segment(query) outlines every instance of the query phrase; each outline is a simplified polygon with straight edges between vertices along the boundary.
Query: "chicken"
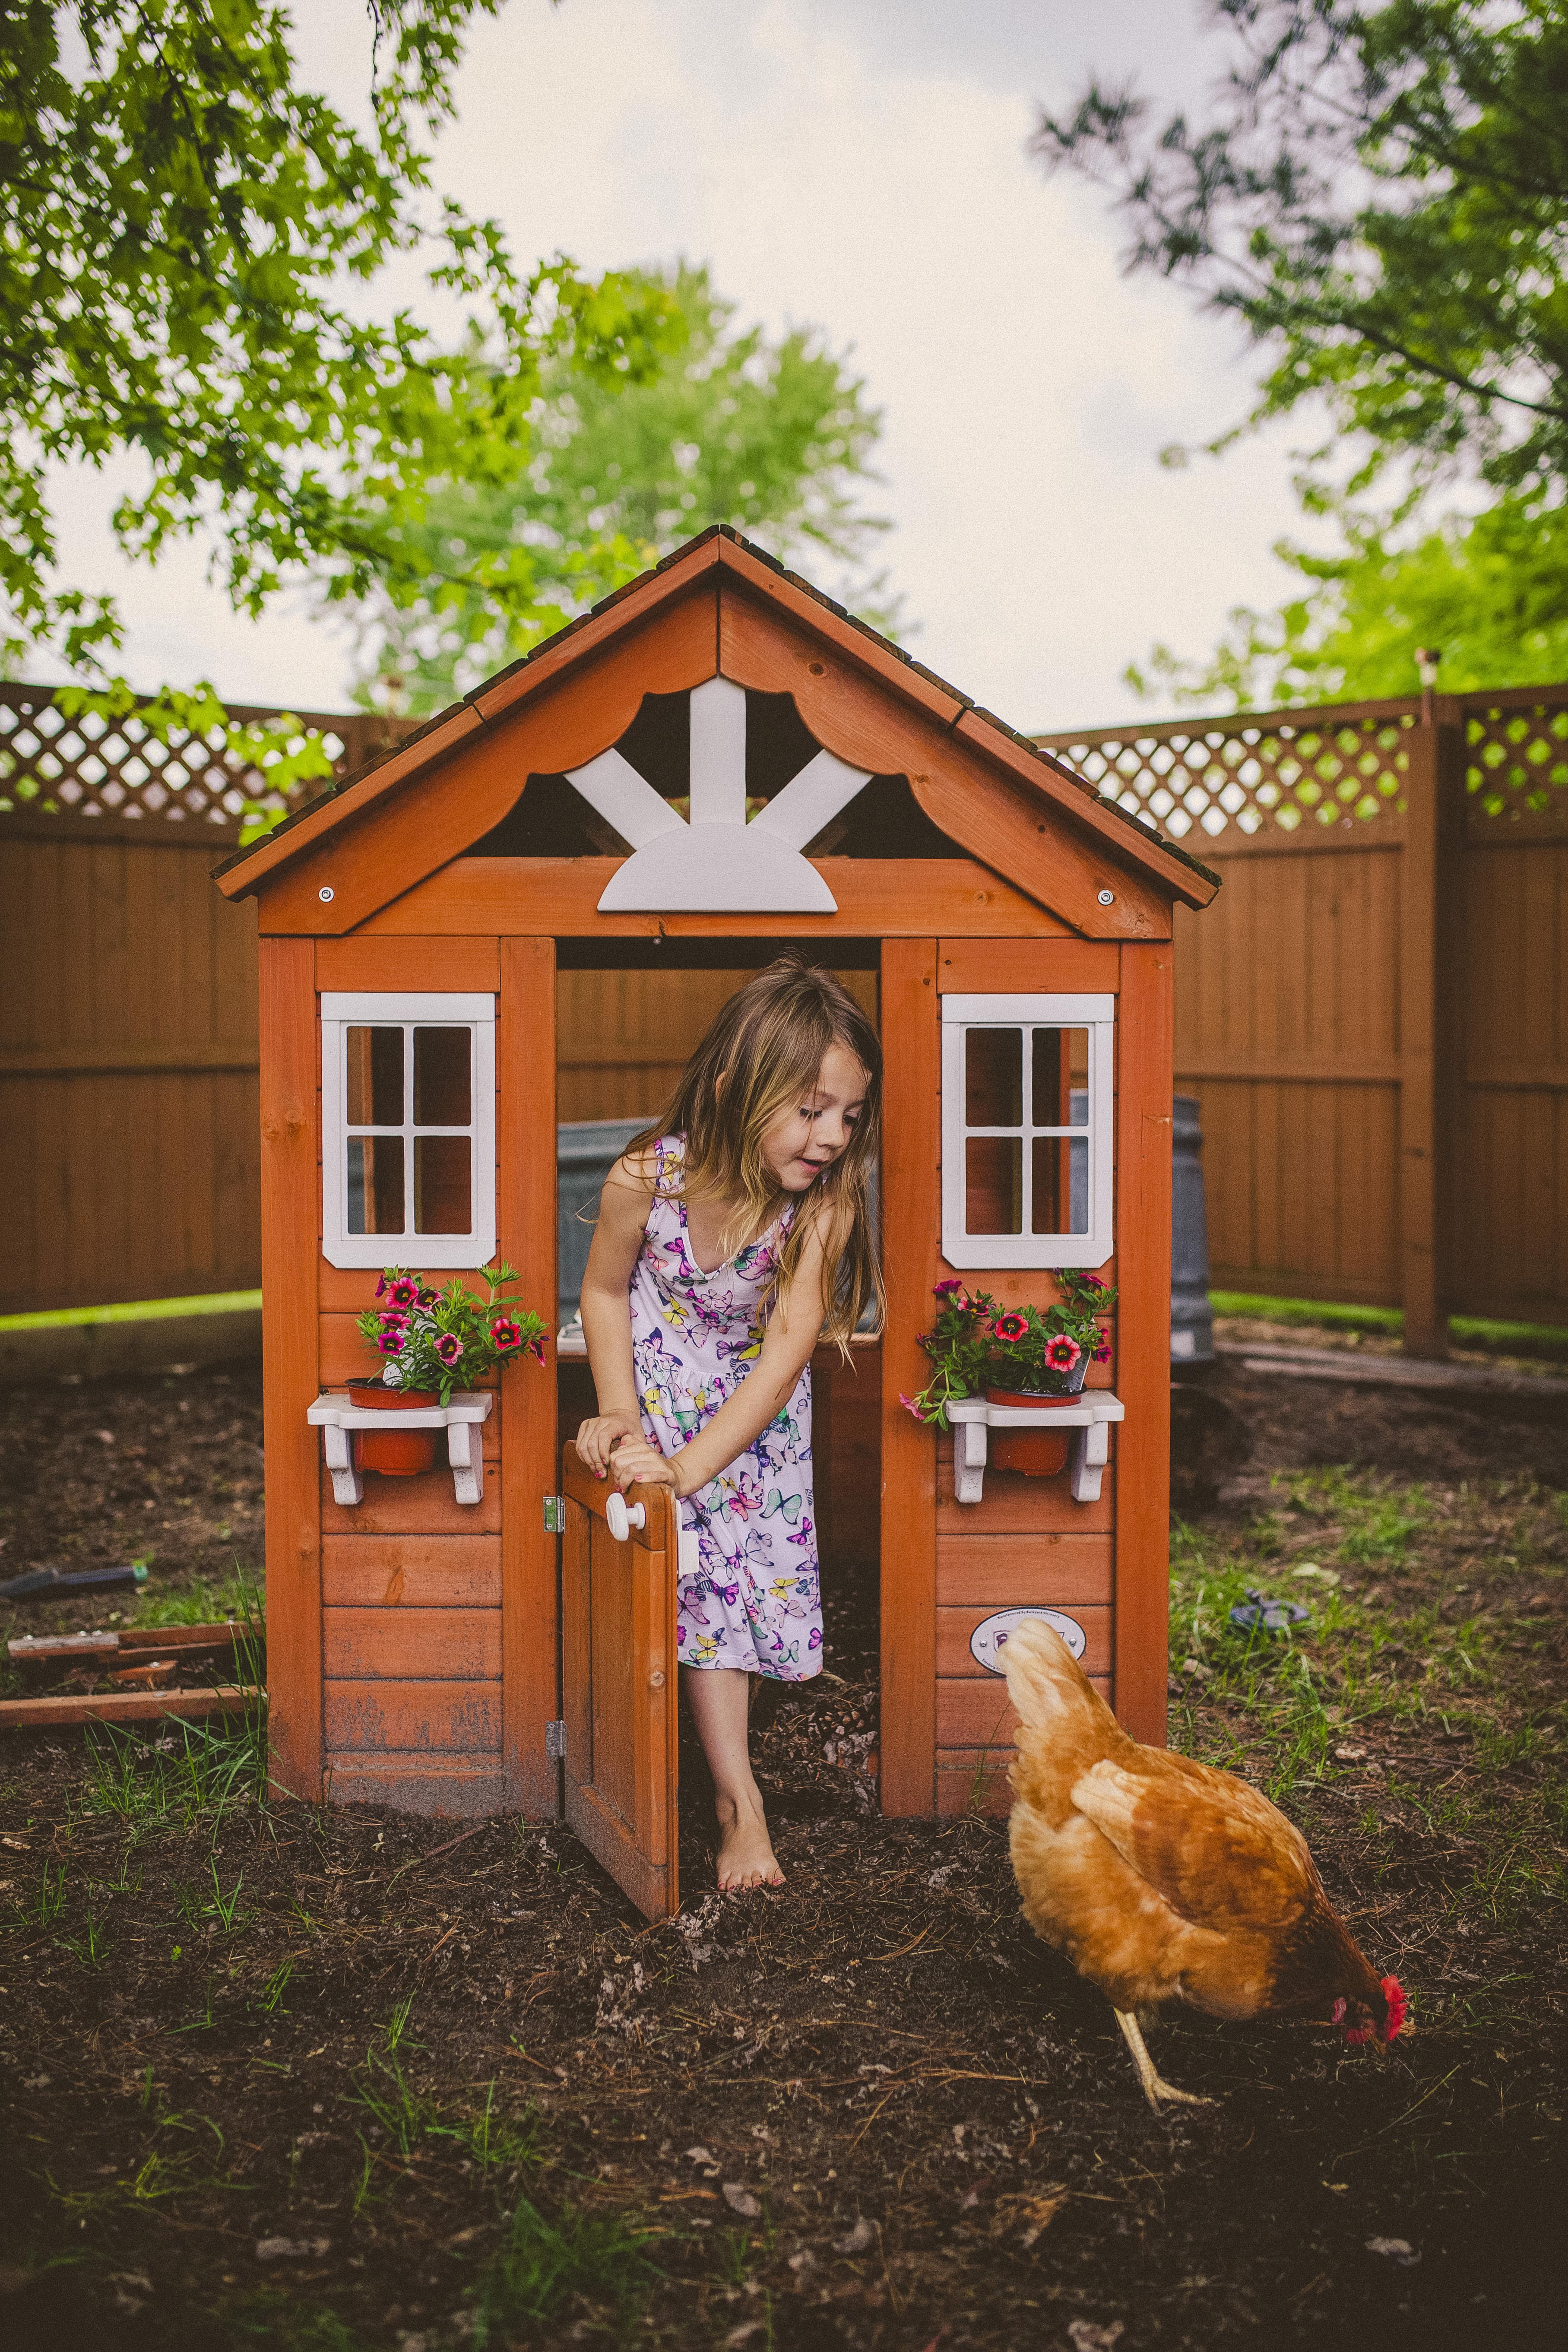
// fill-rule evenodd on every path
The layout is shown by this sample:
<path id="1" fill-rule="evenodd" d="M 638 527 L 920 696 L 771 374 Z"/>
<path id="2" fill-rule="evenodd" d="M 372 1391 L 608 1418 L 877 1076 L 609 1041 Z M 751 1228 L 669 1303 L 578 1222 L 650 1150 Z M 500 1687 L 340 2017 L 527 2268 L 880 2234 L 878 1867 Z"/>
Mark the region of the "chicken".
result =
<path id="1" fill-rule="evenodd" d="M 1222 2019 L 1294 2011 L 1344 2025 L 1348 2041 L 1392 2041 L 1403 2022 L 1406 1999 L 1394 1978 L 1378 1979 L 1331 1906 L 1302 1836 L 1261 1793 L 1228 1774 L 1175 1754 L 1142 1747 L 1122 1730 L 1054 1629 L 1037 1618 L 1024 1621 L 999 1654 L 1017 1715 L 1010 1839 L 1012 1863 L 1030 1926 L 1110 2000 L 1152 2108 L 1164 2099 L 1206 2104 L 1161 2079 L 1145 2047 L 1137 2013 L 1175 1998 Z"/>

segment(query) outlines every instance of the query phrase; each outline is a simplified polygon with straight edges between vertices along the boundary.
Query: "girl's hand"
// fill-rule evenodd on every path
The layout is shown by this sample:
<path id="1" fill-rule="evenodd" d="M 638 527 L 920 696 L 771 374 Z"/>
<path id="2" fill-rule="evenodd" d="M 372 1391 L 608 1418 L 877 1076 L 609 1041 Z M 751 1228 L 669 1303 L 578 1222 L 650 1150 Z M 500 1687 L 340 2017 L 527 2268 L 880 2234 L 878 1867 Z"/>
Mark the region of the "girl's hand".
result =
<path id="1" fill-rule="evenodd" d="M 675 1463 L 662 1454 L 640 1433 L 627 1438 L 616 1449 L 611 1464 L 613 1475 L 623 1494 L 633 1482 L 671 1486 L 678 1494 L 681 1491 Z"/>
<path id="2" fill-rule="evenodd" d="M 574 1442 L 580 1458 L 600 1480 L 605 1477 L 612 1452 L 620 1444 L 634 1437 L 640 1439 L 642 1435 L 640 1419 L 625 1412 L 613 1412 L 586 1421 L 580 1426 Z"/>

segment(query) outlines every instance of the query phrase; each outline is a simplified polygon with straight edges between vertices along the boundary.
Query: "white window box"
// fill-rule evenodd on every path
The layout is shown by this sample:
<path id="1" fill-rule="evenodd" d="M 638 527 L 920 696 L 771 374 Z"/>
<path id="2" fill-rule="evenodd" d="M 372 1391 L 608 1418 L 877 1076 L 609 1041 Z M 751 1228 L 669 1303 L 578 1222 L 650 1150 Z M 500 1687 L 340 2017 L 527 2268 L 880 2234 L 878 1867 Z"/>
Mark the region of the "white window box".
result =
<path id="1" fill-rule="evenodd" d="M 1110 994 L 950 994 L 942 998 L 942 1255 L 957 1269 L 1100 1267 L 1112 1255 L 1114 999 Z"/>
<path id="2" fill-rule="evenodd" d="M 961 1504 L 978 1504 L 983 1498 L 984 1472 L 988 1457 L 988 1430 L 1037 1427 L 1071 1433 L 1068 1469 L 1069 1491 L 1075 1502 L 1087 1503 L 1100 1500 L 1102 1471 L 1109 1459 L 1108 1426 L 1125 1418 L 1123 1402 L 1107 1391 L 1086 1391 L 1071 1403 L 1027 1408 L 993 1404 L 984 1399 L 969 1399 L 948 1406 L 948 1418 L 953 1425 L 955 1499 Z"/>
<path id="3" fill-rule="evenodd" d="M 446 1430 L 448 1459 L 454 1475 L 455 1499 L 460 1505 L 478 1505 L 483 1498 L 484 1476 L 481 1426 L 492 1412 L 494 1394 L 489 1391 L 453 1391 L 448 1406 L 381 1410 L 353 1405 L 347 1391 L 322 1392 L 306 1412 L 308 1423 L 322 1429 L 325 1457 L 332 1480 L 334 1500 L 342 1507 L 357 1507 L 363 1500 L 363 1477 L 356 1464 L 350 1433 L 355 1430 Z"/>
<path id="4" fill-rule="evenodd" d="M 490 994 L 323 993 L 321 1000 L 322 1064 L 322 1251 L 329 1263 L 342 1267 L 472 1268 L 489 1265 L 495 1254 L 494 1047 L 496 1001 Z"/>

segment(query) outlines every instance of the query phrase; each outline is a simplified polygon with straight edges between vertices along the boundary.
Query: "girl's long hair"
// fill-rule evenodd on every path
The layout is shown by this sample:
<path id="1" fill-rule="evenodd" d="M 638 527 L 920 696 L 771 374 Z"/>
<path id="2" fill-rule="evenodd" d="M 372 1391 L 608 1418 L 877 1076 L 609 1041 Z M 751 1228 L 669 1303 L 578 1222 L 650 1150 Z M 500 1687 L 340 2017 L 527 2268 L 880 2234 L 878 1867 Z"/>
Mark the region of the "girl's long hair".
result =
<path id="1" fill-rule="evenodd" d="M 868 1073 L 863 1108 L 842 1153 L 813 1184 L 801 1205 L 825 1199 L 831 1204 L 825 1233 L 825 1336 L 844 1351 L 868 1303 L 874 1300 L 879 1327 L 885 1298 L 873 1234 L 869 1193 L 879 1156 L 882 1062 L 877 1032 L 857 1002 L 831 973 L 791 953 L 774 961 L 724 1003 L 700 1043 L 658 1122 L 633 1139 L 626 1157 L 635 1159 L 665 1135 L 685 1135 L 684 1162 L 664 1181 L 668 1197 L 689 1200 L 717 1196 L 739 1202 L 721 1245 L 730 1253 L 742 1234 L 763 1233 L 788 1199 L 767 1168 L 762 1150 L 765 1131 L 784 1108 L 811 1096 L 828 1049 L 838 1045 Z M 788 1286 L 798 1266 L 811 1219 L 797 1214 L 779 1255 L 774 1287 Z"/>

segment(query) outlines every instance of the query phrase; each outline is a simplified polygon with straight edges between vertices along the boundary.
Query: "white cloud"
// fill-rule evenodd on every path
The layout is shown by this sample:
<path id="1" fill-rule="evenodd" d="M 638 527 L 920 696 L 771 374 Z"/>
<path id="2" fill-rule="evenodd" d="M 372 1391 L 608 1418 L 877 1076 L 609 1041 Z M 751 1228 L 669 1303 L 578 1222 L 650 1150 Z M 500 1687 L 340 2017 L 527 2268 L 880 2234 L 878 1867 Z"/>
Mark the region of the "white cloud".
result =
<path id="1" fill-rule="evenodd" d="M 921 629 L 913 648 L 933 667 L 1020 726 L 1113 720 L 1131 708 L 1119 671 L 1157 635 L 1201 651 L 1236 601 L 1271 602 L 1281 583 L 1269 542 L 1296 523 L 1286 439 L 1278 434 L 1176 474 L 1157 466 L 1162 445 L 1210 433 L 1244 411 L 1253 370 L 1226 326 L 1200 320 L 1180 290 L 1118 274 L 1121 229 L 1096 192 L 1067 178 L 1046 183 L 1023 153 L 1037 98 L 1064 100 L 1096 60 L 1184 96 L 1209 73 L 1211 55 L 1169 0 L 1110 0 L 1091 14 L 1065 0 L 519 0 L 476 33 L 438 157 L 441 181 L 472 208 L 500 216 L 521 257 L 563 248 L 592 268 L 684 256 L 711 261 L 717 285 L 772 327 L 815 320 L 854 356 L 886 418 L 879 504 L 896 520 L 884 557 Z M 210 676 L 235 698 L 330 707 L 346 695 L 346 644 L 299 607 L 258 625 L 235 620 L 184 552 L 154 573 L 117 579 L 133 628 L 127 667 L 136 677 Z M 309 64 L 346 103 L 363 68 L 358 17 L 306 11 Z M 73 488 L 66 534 L 72 567 L 104 574 L 104 478 Z"/>

